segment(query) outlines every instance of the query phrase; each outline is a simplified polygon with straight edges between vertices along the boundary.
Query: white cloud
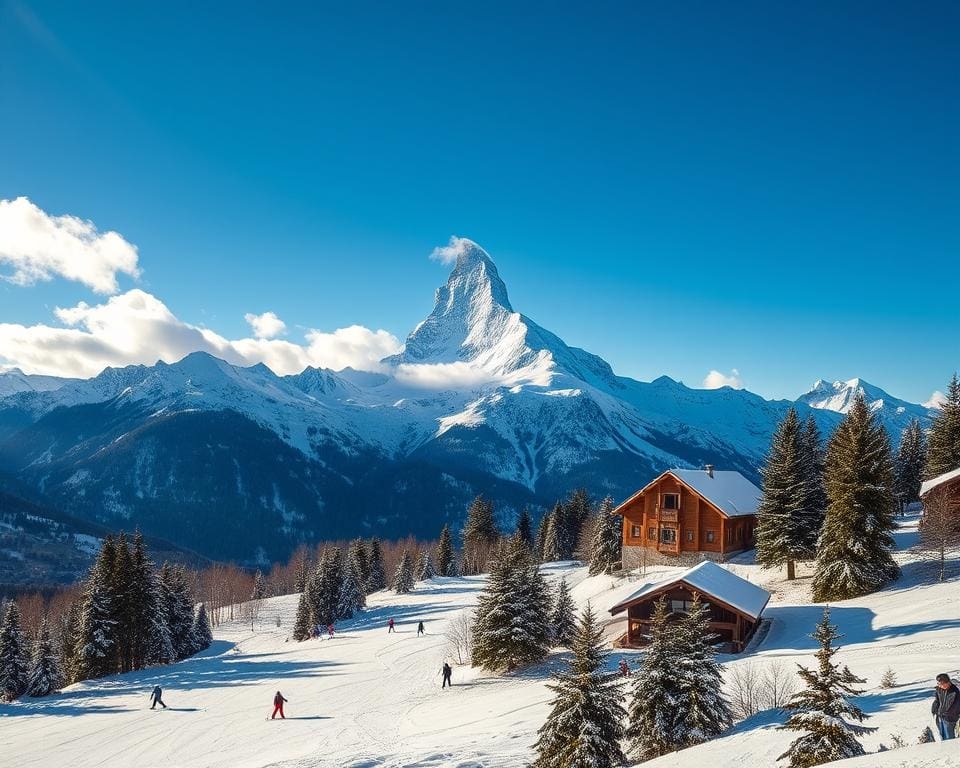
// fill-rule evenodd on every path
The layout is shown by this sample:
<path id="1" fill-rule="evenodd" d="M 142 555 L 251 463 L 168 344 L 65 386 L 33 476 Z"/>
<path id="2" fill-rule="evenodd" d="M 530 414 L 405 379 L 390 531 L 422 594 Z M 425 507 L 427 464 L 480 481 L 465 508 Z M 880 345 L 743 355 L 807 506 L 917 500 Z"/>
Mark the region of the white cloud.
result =
<path id="1" fill-rule="evenodd" d="M 92 222 L 68 215 L 50 216 L 24 196 L 12 200 L 0 200 L 0 264 L 12 267 L 12 273 L 1 278 L 18 285 L 29 285 L 41 280 L 47 281 L 56 276 L 79 282 L 102 294 L 114 294 L 119 290 L 117 278 L 119 272 L 135 278 L 140 276 L 137 248 L 114 231 L 100 233 Z"/>
<path id="2" fill-rule="evenodd" d="M 921 404 L 925 407 L 931 409 L 940 409 L 946 400 L 946 395 L 942 392 L 938 390 L 935 390 L 927 401 Z"/>
<path id="3" fill-rule="evenodd" d="M 720 372 L 716 370 L 711 370 L 704 379 L 701 386 L 706 389 L 716 389 L 727 386 L 736 389 L 742 389 L 744 386 L 738 370 L 735 368 L 731 370 L 729 375 Z"/>
<path id="4" fill-rule="evenodd" d="M 430 258 L 439 262 L 445 265 L 452 265 L 457 261 L 458 257 L 464 254 L 470 247 L 482 250 L 476 243 L 468 239 L 455 236 L 451 236 L 448 245 L 435 247 L 430 256 Z"/>
<path id="5" fill-rule="evenodd" d="M 433 390 L 469 388 L 502 381 L 501 378 L 481 368 L 459 361 L 451 363 L 423 364 L 399 364 L 394 373 L 397 381 L 408 386 Z"/>
<path id="6" fill-rule="evenodd" d="M 297 344 L 284 340 L 257 338 L 230 340 L 209 329 L 182 322 L 156 297 L 138 288 L 110 298 L 104 303 L 95 306 L 82 302 L 74 307 L 57 309 L 55 315 L 66 326 L 0 324 L 0 365 L 20 367 L 24 372 L 66 376 L 91 377 L 106 367 L 133 364 L 153 364 L 159 359 L 171 364 L 193 351 L 205 351 L 238 365 L 265 364 L 279 375 L 301 372 L 307 366 L 329 367 L 338 370 L 350 366 L 360 370 L 382 370 L 379 360 L 402 349 L 400 341 L 386 331 L 353 326 L 330 332 L 311 330 L 306 335 L 306 344 Z"/>
<path id="7" fill-rule="evenodd" d="M 271 339 L 286 332 L 286 324 L 273 312 L 268 311 L 260 315 L 249 313 L 244 314 L 245 320 L 250 325 L 255 337 L 259 339 Z"/>

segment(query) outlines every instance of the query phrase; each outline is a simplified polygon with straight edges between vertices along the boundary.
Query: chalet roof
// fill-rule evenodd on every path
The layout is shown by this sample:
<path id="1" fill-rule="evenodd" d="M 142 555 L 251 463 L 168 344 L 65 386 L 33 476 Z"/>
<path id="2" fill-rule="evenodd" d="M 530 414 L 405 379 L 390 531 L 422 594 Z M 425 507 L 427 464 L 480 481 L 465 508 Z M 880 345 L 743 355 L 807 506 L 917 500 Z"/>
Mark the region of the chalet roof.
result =
<path id="1" fill-rule="evenodd" d="M 682 469 L 676 468 L 668 470 L 656 478 L 620 505 L 618 509 L 638 497 L 664 475 L 670 474 L 689 487 L 716 507 L 727 517 L 755 515 L 761 500 L 762 491 L 740 473 L 736 471 L 717 470 L 710 472 L 700 469 Z"/>
<path id="2" fill-rule="evenodd" d="M 920 496 L 922 497 L 937 487 L 960 477 L 960 467 L 923 482 L 920 489 Z"/>
<path id="3" fill-rule="evenodd" d="M 675 576 L 659 582 L 646 584 L 628 597 L 613 606 L 610 610 L 611 614 L 619 613 L 630 605 L 675 584 L 683 583 L 699 593 L 719 600 L 753 619 L 759 618 L 771 595 L 765 590 L 712 561 L 706 560 Z"/>

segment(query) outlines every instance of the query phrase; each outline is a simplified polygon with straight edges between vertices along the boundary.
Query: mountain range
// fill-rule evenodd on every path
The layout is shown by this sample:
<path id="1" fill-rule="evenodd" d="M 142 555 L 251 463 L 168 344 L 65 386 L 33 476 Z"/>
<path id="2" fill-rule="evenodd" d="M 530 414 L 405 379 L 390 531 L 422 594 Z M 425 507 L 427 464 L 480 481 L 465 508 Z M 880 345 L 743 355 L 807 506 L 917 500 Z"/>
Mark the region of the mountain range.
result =
<path id="1" fill-rule="evenodd" d="M 437 290 L 433 312 L 410 333 L 401 352 L 382 361 L 380 372 L 309 368 L 296 375 L 278 376 L 265 366 L 239 367 L 198 351 L 177 362 L 109 368 L 90 380 L 31 376 L 15 370 L 0 375 L 0 468 L 70 515 L 114 528 L 139 528 L 211 557 L 261 562 L 286 556 L 299 542 L 362 535 L 435 537 L 444 523 L 460 524 L 469 500 L 481 492 L 494 501 L 502 524 L 509 525 L 524 505 L 538 513 L 574 488 L 584 486 L 595 496 L 625 497 L 666 467 L 712 465 L 740 471 L 756 481 L 774 427 L 790 407 L 813 414 L 825 435 L 833 429 L 859 390 L 896 440 L 911 418 L 930 419 L 930 409 L 899 400 L 861 380 L 820 382 L 795 401 L 766 399 L 743 389 L 694 390 L 665 376 L 647 383 L 616 375 L 604 359 L 570 345 L 511 307 L 506 286 L 487 252 L 464 239 L 446 284 Z"/>

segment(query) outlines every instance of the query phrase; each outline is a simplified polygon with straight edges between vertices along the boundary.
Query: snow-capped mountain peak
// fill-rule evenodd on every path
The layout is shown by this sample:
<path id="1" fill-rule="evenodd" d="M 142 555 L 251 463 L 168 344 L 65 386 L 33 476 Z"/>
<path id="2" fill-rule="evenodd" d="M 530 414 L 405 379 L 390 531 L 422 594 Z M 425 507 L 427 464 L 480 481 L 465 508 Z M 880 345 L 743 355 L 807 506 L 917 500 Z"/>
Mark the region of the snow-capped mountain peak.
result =
<path id="1" fill-rule="evenodd" d="M 886 391 L 858 377 L 847 380 L 835 380 L 831 382 L 824 379 L 817 380 L 811 389 L 799 397 L 798 401 L 813 408 L 832 411 L 843 414 L 848 412 L 858 394 L 863 394 L 869 408 L 878 416 L 893 438 L 899 438 L 900 433 L 912 419 L 916 418 L 924 421 L 929 417 L 928 408 L 893 397 Z"/>

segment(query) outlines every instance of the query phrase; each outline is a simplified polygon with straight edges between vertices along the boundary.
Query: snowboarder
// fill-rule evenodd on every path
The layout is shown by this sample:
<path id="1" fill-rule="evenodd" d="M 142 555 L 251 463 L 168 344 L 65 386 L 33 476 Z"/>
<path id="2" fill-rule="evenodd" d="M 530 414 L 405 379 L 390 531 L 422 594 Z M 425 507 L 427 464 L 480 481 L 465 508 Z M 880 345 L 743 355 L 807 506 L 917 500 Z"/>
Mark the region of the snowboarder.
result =
<path id="1" fill-rule="evenodd" d="M 622 677 L 631 677 L 631 671 L 627 662 L 625 658 L 621 658 L 619 665 L 619 672 Z"/>
<path id="2" fill-rule="evenodd" d="M 156 704 L 160 704 L 163 709 L 167 708 L 165 704 L 162 700 L 162 689 L 158 684 L 153 690 L 150 697 L 151 701 L 151 705 L 150 709 L 155 709 Z"/>
<path id="3" fill-rule="evenodd" d="M 417 635 L 419 636 L 425 633 L 425 629 L 423 621 L 422 620 L 418 622 Z"/>
<path id="4" fill-rule="evenodd" d="M 278 711 L 282 719 L 285 719 L 283 708 L 283 704 L 288 701 L 282 696 L 280 691 L 278 690 L 275 695 L 274 700 L 274 710 L 271 719 L 274 719 Z"/>
<path id="5" fill-rule="evenodd" d="M 388 633 L 392 633 L 395 631 L 394 626 L 394 620 L 391 616 L 388 621 Z"/>
<path id="6" fill-rule="evenodd" d="M 936 682 L 935 697 L 931 705 L 931 711 L 935 718 L 942 740 L 955 739 L 957 727 L 957 722 L 960 717 L 960 690 L 952 682 L 948 674 L 943 673 L 936 676 Z"/>
<path id="7" fill-rule="evenodd" d="M 442 670 L 443 678 L 442 689 L 448 686 L 452 687 L 452 682 L 451 678 L 452 674 L 452 669 L 448 662 L 444 662 Z"/>
<path id="8" fill-rule="evenodd" d="M 330 623 L 327 628 L 328 630 L 328 634 L 329 638 L 333 638 L 334 634 L 335 628 L 333 623 Z"/>

